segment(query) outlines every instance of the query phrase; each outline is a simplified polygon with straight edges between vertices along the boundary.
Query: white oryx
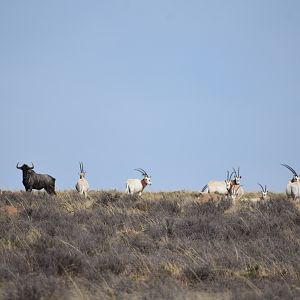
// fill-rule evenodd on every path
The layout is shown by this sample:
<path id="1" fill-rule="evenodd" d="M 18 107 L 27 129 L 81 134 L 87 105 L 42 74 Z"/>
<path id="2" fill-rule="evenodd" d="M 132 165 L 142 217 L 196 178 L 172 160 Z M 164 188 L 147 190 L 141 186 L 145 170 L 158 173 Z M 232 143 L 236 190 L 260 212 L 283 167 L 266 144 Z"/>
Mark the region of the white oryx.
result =
<path id="1" fill-rule="evenodd" d="M 286 164 L 280 164 L 290 170 L 293 174 L 293 178 L 289 181 L 286 187 L 286 194 L 289 199 L 290 197 L 294 200 L 298 199 L 299 202 L 300 200 L 300 181 L 299 176 L 293 168 Z"/>
<path id="2" fill-rule="evenodd" d="M 259 183 L 257 184 L 261 187 L 261 191 L 258 196 L 251 197 L 247 198 L 246 199 L 252 202 L 256 202 L 264 200 L 269 200 L 270 198 L 268 194 L 267 186 L 266 185 L 264 186 Z"/>
<path id="3" fill-rule="evenodd" d="M 141 195 L 146 186 L 152 184 L 151 180 L 151 176 L 148 175 L 144 169 L 138 168 L 139 169 L 134 169 L 136 170 L 142 174 L 144 176 L 143 179 L 128 179 L 126 183 L 126 188 L 125 192 L 132 195 L 133 194 L 137 193 L 140 195 Z"/>
<path id="4" fill-rule="evenodd" d="M 259 182 L 258 184 L 261 188 L 262 189 L 260 197 L 260 200 L 265 200 L 269 199 L 267 187 L 265 184 L 264 188 Z"/>
<path id="5" fill-rule="evenodd" d="M 230 179 L 233 173 L 235 176 L 233 180 L 231 181 L 234 182 L 235 185 L 240 185 L 241 178 L 239 170 L 241 169 L 238 167 L 238 171 L 236 173 L 236 171 L 233 167 L 233 171 L 230 177 Z"/>
<path id="6" fill-rule="evenodd" d="M 77 181 L 76 186 L 76 190 L 82 195 L 83 193 L 85 197 L 87 197 L 87 193 L 89 189 L 89 184 L 85 177 L 86 172 L 85 172 L 83 167 L 83 163 L 81 161 L 80 166 L 80 171 L 79 176 L 80 174 L 80 179 Z"/>
<path id="7" fill-rule="evenodd" d="M 222 195 L 226 195 L 228 194 L 228 190 L 230 187 L 231 183 L 231 179 L 232 173 L 229 177 L 229 171 L 227 171 L 227 177 L 225 180 L 221 181 L 210 181 L 202 188 L 201 193 L 201 194 L 212 193 L 217 193 Z"/>
<path id="8" fill-rule="evenodd" d="M 242 186 L 240 185 L 231 185 L 230 189 L 228 191 L 228 195 L 231 200 L 232 198 L 233 204 L 236 204 L 236 201 L 242 198 L 242 197 L 245 193 L 245 192 Z"/>

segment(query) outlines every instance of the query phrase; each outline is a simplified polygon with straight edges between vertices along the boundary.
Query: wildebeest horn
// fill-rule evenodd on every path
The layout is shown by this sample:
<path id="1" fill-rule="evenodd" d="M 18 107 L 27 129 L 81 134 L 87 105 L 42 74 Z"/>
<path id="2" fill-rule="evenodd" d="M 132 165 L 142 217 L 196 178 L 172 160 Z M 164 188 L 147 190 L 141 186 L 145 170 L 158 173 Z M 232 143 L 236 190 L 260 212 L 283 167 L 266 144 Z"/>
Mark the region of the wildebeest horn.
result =
<path id="1" fill-rule="evenodd" d="M 34 168 L 34 165 L 31 161 L 32 167 L 29 168 L 32 169 Z"/>
<path id="2" fill-rule="evenodd" d="M 298 175 L 294 169 L 288 165 L 286 164 L 280 164 L 290 170 L 295 176 L 299 176 Z"/>
<path id="3" fill-rule="evenodd" d="M 17 165 L 19 165 L 19 161 L 16 166 L 17 169 L 21 169 L 22 168 Z"/>

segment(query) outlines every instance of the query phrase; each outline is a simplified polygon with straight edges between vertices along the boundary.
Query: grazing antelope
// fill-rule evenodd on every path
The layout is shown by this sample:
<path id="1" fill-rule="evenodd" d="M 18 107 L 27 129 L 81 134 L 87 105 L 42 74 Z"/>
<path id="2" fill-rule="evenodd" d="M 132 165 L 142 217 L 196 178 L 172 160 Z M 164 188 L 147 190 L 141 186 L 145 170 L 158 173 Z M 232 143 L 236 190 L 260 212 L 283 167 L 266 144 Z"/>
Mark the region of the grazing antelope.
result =
<path id="1" fill-rule="evenodd" d="M 280 164 L 290 170 L 293 174 L 293 178 L 289 181 L 286 187 L 286 194 L 288 198 L 292 198 L 294 200 L 298 199 L 299 202 L 300 200 L 300 185 L 299 176 L 293 168 L 286 164 Z"/>
<path id="2" fill-rule="evenodd" d="M 152 184 L 151 180 L 151 176 L 148 175 L 144 169 L 139 168 L 135 170 L 141 173 L 144 177 L 142 180 L 138 179 L 128 179 L 126 183 L 126 188 L 125 192 L 132 195 L 132 194 L 139 193 L 140 197 L 145 187 Z"/>
<path id="3" fill-rule="evenodd" d="M 80 166 L 80 171 L 79 176 L 80 174 L 80 178 L 77 182 L 76 185 L 76 190 L 82 195 L 83 193 L 85 197 L 87 197 L 87 193 L 89 189 L 89 184 L 86 178 L 85 177 L 86 172 L 85 172 L 83 167 L 83 163 L 81 161 Z"/>
<path id="4" fill-rule="evenodd" d="M 232 173 L 229 177 L 229 171 L 227 171 L 227 178 L 223 181 L 210 181 L 202 188 L 201 193 L 201 194 L 210 193 L 217 193 L 222 195 L 226 195 L 228 194 L 228 190 L 230 187 L 231 183 L 231 179 Z"/>
<path id="5" fill-rule="evenodd" d="M 27 191 L 31 193 L 32 189 L 40 190 L 44 188 L 48 194 L 56 194 L 55 189 L 55 178 L 47 174 L 38 174 L 33 171 L 34 166 L 32 162 L 32 167 L 30 167 L 26 164 L 23 164 L 20 168 L 19 163 L 16 166 L 16 168 L 22 170 L 23 176 L 23 184 L 26 190 Z"/>

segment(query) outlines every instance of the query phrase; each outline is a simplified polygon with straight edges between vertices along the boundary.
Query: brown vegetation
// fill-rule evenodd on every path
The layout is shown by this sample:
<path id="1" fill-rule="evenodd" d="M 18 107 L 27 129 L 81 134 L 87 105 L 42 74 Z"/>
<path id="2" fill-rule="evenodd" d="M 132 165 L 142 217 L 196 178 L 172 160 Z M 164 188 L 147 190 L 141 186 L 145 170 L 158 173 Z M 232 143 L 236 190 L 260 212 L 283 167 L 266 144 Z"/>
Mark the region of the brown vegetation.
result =
<path id="1" fill-rule="evenodd" d="M 185 192 L 161 193 L 145 193 L 142 197 L 126 195 L 117 191 L 103 192 L 91 191 L 87 199 L 74 192 L 62 192 L 53 197 L 43 193 L 16 193 L 4 191 L 0 196 L 0 299 L 293 299 L 300 296 L 300 216 L 299 209 L 295 203 L 284 199 L 284 195 L 272 195 L 271 201 L 242 201 L 233 209 L 230 201 L 220 197 L 209 199 L 205 196 L 201 201 L 198 194 Z M 7 205 L 18 209 L 13 218 L 7 215 Z"/>

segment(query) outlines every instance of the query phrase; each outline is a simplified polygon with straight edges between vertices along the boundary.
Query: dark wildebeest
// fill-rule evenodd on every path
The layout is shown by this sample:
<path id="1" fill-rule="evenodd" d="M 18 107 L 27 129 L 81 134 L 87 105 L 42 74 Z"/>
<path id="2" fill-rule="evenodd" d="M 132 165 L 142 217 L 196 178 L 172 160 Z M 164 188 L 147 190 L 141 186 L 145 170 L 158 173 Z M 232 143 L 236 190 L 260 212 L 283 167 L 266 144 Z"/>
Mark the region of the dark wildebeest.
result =
<path id="1" fill-rule="evenodd" d="M 23 184 L 26 190 L 27 191 L 31 193 L 32 189 L 40 190 L 44 188 L 48 194 L 56 194 L 55 189 L 55 178 L 49 175 L 45 174 L 38 174 L 33 171 L 34 166 L 32 162 L 32 167 L 30 167 L 26 164 L 23 164 L 20 168 L 19 166 L 19 162 L 16 167 L 21 170 L 22 170 L 23 174 Z"/>

